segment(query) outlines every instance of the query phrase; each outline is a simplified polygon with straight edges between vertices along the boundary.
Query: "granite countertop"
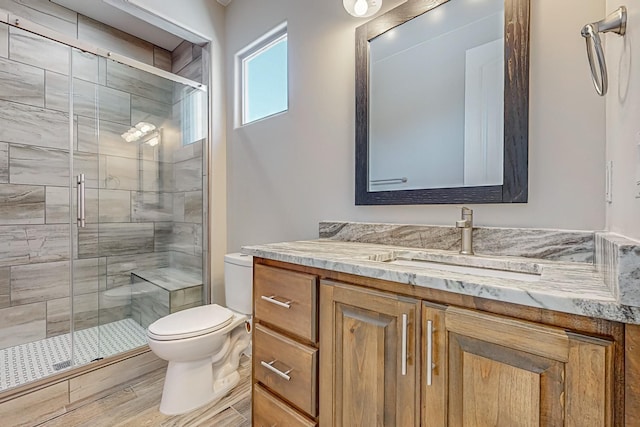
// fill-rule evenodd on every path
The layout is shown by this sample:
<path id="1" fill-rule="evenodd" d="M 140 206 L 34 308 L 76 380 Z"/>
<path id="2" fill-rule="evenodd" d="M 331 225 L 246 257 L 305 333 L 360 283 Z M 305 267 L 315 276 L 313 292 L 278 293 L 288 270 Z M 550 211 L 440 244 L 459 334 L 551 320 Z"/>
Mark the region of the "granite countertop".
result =
<path id="1" fill-rule="evenodd" d="M 478 254 L 467 258 L 476 266 L 498 263 L 523 269 L 528 265 L 531 271 L 540 273 L 539 281 L 528 281 L 509 278 L 488 277 L 439 270 L 431 268 L 389 264 L 384 262 L 409 251 L 424 253 L 435 259 L 449 257 L 456 252 L 431 249 L 421 249 L 379 244 L 338 241 L 330 239 L 276 243 L 243 247 L 242 252 L 253 256 L 312 267 L 440 290 L 539 308 L 627 323 L 640 324 L 640 308 L 620 304 L 604 280 L 603 273 L 598 271 L 592 263 L 558 261 L 510 256 L 485 256 Z M 458 257 L 463 263 L 465 257 Z"/>

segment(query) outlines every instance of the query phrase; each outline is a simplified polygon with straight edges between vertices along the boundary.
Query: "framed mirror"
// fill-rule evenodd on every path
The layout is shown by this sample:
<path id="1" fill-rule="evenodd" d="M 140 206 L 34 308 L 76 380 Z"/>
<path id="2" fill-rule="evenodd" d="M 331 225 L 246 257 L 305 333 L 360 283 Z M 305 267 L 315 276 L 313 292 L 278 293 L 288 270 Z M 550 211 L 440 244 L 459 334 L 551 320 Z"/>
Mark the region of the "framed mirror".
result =
<path id="1" fill-rule="evenodd" d="M 527 203 L 528 193 L 529 10 L 529 0 L 409 0 L 403 4 L 357 28 L 356 33 L 356 205 L 491 203 Z"/>

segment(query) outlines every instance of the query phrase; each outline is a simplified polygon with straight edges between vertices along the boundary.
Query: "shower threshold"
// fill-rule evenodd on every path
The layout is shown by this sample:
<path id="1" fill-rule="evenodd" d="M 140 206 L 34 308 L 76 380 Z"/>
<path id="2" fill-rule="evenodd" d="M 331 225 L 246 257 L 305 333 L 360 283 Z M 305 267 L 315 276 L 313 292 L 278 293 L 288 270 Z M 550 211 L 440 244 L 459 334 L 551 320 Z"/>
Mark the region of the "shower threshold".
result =
<path id="1" fill-rule="evenodd" d="M 69 333 L 7 348 L 0 350 L 0 392 L 34 381 L 42 379 L 70 368 L 84 365 L 98 358 L 104 358 L 128 351 L 147 344 L 146 335 L 146 330 L 131 318 L 128 318 L 110 323 L 81 330 L 75 332 L 75 365 L 71 360 L 71 334 Z"/>

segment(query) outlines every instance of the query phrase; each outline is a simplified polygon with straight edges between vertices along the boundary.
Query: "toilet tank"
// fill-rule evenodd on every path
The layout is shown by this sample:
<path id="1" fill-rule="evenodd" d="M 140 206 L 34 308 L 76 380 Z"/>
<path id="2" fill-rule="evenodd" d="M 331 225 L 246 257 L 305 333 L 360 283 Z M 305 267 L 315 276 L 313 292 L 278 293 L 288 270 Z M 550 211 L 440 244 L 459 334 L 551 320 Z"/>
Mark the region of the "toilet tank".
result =
<path id="1" fill-rule="evenodd" d="M 224 263 L 226 307 L 237 312 L 249 315 L 252 314 L 253 264 L 253 258 L 252 256 L 239 253 L 225 254 Z"/>

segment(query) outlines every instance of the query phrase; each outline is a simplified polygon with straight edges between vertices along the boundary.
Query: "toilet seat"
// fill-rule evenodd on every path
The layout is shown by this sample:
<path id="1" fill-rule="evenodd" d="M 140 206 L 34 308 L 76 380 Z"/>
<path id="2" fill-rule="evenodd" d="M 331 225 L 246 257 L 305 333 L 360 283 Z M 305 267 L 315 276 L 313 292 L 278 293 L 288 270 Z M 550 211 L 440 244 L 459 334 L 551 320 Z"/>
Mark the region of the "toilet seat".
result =
<path id="1" fill-rule="evenodd" d="M 216 304 L 211 304 L 188 309 L 168 315 L 152 323 L 147 330 L 147 334 L 149 338 L 161 341 L 178 340 L 207 334 L 223 328 L 231 323 L 234 316 L 232 311 Z"/>

